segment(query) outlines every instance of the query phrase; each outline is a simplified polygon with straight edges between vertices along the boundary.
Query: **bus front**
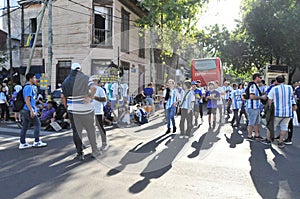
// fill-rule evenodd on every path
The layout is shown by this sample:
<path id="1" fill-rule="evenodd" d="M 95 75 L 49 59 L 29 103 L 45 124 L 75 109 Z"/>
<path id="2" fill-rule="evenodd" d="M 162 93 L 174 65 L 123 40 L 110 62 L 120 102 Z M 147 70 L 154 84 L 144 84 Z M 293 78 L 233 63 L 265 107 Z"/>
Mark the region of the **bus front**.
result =
<path id="1" fill-rule="evenodd" d="M 201 86 L 208 86 L 208 83 L 211 81 L 216 81 L 216 80 L 222 83 L 222 73 L 221 62 L 220 58 L 211 58 L 207 59 L 196 59 L 192 60 L 192 66 L 191 70 L 192 76 L 192 81 L 195 81 L 200 80 L 201 82 Z"/>

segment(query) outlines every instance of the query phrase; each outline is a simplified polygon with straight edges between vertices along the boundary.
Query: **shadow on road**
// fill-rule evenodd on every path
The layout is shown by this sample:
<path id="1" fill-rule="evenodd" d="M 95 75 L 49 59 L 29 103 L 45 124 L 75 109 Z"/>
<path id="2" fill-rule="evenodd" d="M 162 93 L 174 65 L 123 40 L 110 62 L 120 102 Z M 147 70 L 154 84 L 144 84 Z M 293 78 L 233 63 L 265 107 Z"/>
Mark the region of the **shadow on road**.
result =
<path id="1" fill-rule="evenodd" d="M 144 126 L 141 126 L 139 130 L 135 131 L 136 133 L 143 132 L 146 130 L 151 130 L 159 128 L 163 126 L 164 126 L 164 122 L 162 120 L 162 122 L 148 126 L 144 128 L 141 128 Z"/>
<path id="2" fill-rule="evenodd" d="M 135 194 L 139 193 L 145 189 L 150 183 L 152 179 L 157 179 L 161 177 L 169 171 L 172 167 L 172 163 L 175 159 L 184 146 L 188 141 L 187 139 L 181 139 L 177 136 L 175 136 L 173 140 L 169 140 L 166 144 L 167 148 L 163 150 L 159 153 L 150 161 L 146 167 L 142 172 L 140 175 L 145 178 L 141 179 L 143 180 L 138 181 L 132 185 L 129 189 L 130 192 Z"/>
<path id="3" fill-rule="evenodd" d="M 239 133 L 239 129 L 233 129 L 233 133 L 230 135 L 230 139 L 225 133 L 224 135 L 226 139 L 226 141 L 230 144 L 229 147 L 231 148 L 235 148 L 237 144 L 242 144 L 244 140 L 243 132 L 242 134 Z"/>
<path id="4" fill-rule="evenodd" d="M 220 131 L 221 126 L 219 126 L 216 130 L 212 129 L 210 129 L 200 137 L 198 141 L 194 141 L 191 146 L 195 149 L 192 153 L 188 155 L 189 158 L 193 158 L 197 157 L 200 153 L 201 149 L 210 149 L 214 144 L 220 140 L 220 139 L 221 138 L 217 137 Z"/>
<path id="5" fill-rule="evenodd" d="M 120 161 L 120 165 L 110 170 L 107 174 L 108 176 L 112 176 L 117 174 L 124 170 L 128 164 L 134 164 L 142 161 L 151 155 L 155 152 L 157 147 L 163 142 L 168 139 L 171 139 L 176 135 L 172 134 L 164 134 L 144 144 L 140 143 L 130 150 L 124 155 Z"/>
<path id="6" fill-rule="evenodd" d="M 7 149 L 0 151 L 0 157 L 1 167 L 0 171 L 1 197 L 6 198 L 15 198 L 30 190 L 35 188 L 37 186 L 41 186 L 42 188 L 35 191 L 36 197 L 41 198 L 44 194 L 48 194 L 53 191 L 66 181 L 71 175 L 70 171 L 80 165 L 80 162 L 73 160 L 62 160 L 74 154 L 74 150 L 66 150 L 68 146 L 73 148 L 73 143 L 71 138 L 68 136 L 66 137 L 59 137 L 54 139 L 48 140 L 48 147 L 43 148 L 20 150 L 17 149 L 17 145 Z"/>
<path id="7" fill-rule="evenodd" d="M 300 160 L 299 153 L 300 155 L 299 144 L 285 147 L 283 150 L 276 147 L 262 145 L 261 143 L 257 142 L 250 142 L 251 155 L 249 160 L 251 167 L 250 175 L 257 191 L 262 198 L 299 198 L 300 192 Z M 270 150 L 274 157 L 271 161 L 268 157 L 266 150 Z"/>

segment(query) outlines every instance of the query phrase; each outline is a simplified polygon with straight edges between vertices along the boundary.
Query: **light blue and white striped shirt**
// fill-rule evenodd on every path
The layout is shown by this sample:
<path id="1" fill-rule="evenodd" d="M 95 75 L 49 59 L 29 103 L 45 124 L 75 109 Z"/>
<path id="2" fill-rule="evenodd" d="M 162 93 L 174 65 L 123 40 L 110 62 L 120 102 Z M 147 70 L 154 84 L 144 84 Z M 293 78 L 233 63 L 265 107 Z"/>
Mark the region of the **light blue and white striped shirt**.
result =
<path id="1" fill-rule="evenodd" d="M 262 93 L 266 93 L 268 87 L 265 85 L 261 86 L 259 88 L 261 92 Z"/>
<path id="2" fill-rule="evenodd" d="M 268 98 L 273 100 L 275 109 L 274 116 L 277 117 L 282 117 L 284 118 L 293 117 L 292 105 L 295 104 L 296 104 L 294 96 L 292 87 L 288 85 L 281 84 L 272 88 L 268 95 Z"/>
<path id="3" fill-rule="evenodd" d="M 178 95 L 177 89 L 170 89 L 170 94 L 169 98 L 166 102 L 166 109 L 168 109 L 172 107 L 175 102 L 177 102 L 179 94 Z M 164 97 L 166 96 L 166 92 L 164 92 Z"/>
<path id="4" fill-rule="evenodd" d="M 226 92 L 226 91 L 230 90 L 228 91 L 232 91 L 232 87 L 230 86 L 223 86 L 224 92 L 225 90 L 225 100 L 228 100 L 230 97 L 230 93 L 232 92 Z"/>
<path id="5" fill-rule="evenodd" d="M 238 89 L 237 90 L 233 90 L 230 94 L 230 97 L 232 101 L 232 109 L 240 109 L 242 105 L 242 91 Z"/>
<path id="6" fill-rule="evenodd" d="M 257 100 L 248 99 L 246 102 L 246 109 L 259 109 L 260 107 L 261 102 L 260 101 L 259 99 Z M 250 95 L 253 94 L 257 96 L 261 96 L 259 94 L 259 92 L 255 84 L 252 84 L 249 89 L 249 93 Z"/>
<path id="7" fill-rule="evenodd" d="M 193 104 L 195 103 L 191 103 L 195 101 L 195 96 L 193 91 L 187 91 L 190 92 L 186 95 L 186 92 L 183 89 L 181 92 L 181 105 L 182 103 L 181 108 L 184 109 L 193 110 Z M 184 101 L 183 100 L 183 99 L 185 95 L 187 96 L 186 97 Z"/>

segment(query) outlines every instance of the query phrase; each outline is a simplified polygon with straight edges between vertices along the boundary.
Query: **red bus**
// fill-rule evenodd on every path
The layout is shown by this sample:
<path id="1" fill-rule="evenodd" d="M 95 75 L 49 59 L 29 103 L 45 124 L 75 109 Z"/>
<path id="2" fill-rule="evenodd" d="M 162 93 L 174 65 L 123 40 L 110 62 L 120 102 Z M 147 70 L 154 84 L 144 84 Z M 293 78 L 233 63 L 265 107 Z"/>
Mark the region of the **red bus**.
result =
<path id="1" fill-rule="evenodd" d="M 191 71 L 192 81 L 195 81 L 200 80 L 201 82 L 201 86 L 208 86 L 208 83 L 211 81 L 219 80 L 221 86 L 223 82 L 223 73 L 221 63 L 221 59 L 217 57 L 218 58 L 210 58 L 198 59 L 194 59 L 192 60 L 192 64 Z"/>

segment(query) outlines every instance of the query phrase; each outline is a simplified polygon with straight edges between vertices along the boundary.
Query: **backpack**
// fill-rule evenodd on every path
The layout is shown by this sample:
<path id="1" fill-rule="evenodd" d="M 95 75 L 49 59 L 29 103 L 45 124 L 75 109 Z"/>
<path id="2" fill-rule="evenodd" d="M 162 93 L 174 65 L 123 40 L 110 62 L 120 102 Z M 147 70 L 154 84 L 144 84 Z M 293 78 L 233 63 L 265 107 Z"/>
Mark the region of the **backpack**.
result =
<path id="1" fill-rule="evenodd" d="M 245 93 L 244 97 L 246 100 L 250 99 L 250 95 L 249 91 L 251 86 L 256 83 L 252 82 L 249 82 L 249 83 L 246 89 L 245 88 Z M 261 95 L 260 91 L 259 92 Z"/>
<path id="2" fill-rule="evenodd" d="M 166 92 L 165 101 L 167 101 L 170 97 L 170 88 L 166 88 Z"/>
<path id="3" fill-rule="evenodd" d="M 26 85 L 18 92 L 18 93 L 14 102 L 13 103 L 14 111 L 17 111 L 18 112 L 22 110 L 25 104 L 25 101 L 23 96 L 23 92 L 24 88 Z"/>
<path id="4" fill-rule="evenodd" d="M 245 94 L 244 97 L 246 100 L 250 99 L 250 91 L 249 93 L 250 88 L 253 84 L 255 85 L 258 91 L 260 97 L 261 95 L 262 97 L 262 94 L 259 88 L 254 82 L 250 82 L 245 90 Z M 264 100 L 262 99 L 260 100 L 263 105 L 265 105 L 267 103 L 268 99 Z"/>

